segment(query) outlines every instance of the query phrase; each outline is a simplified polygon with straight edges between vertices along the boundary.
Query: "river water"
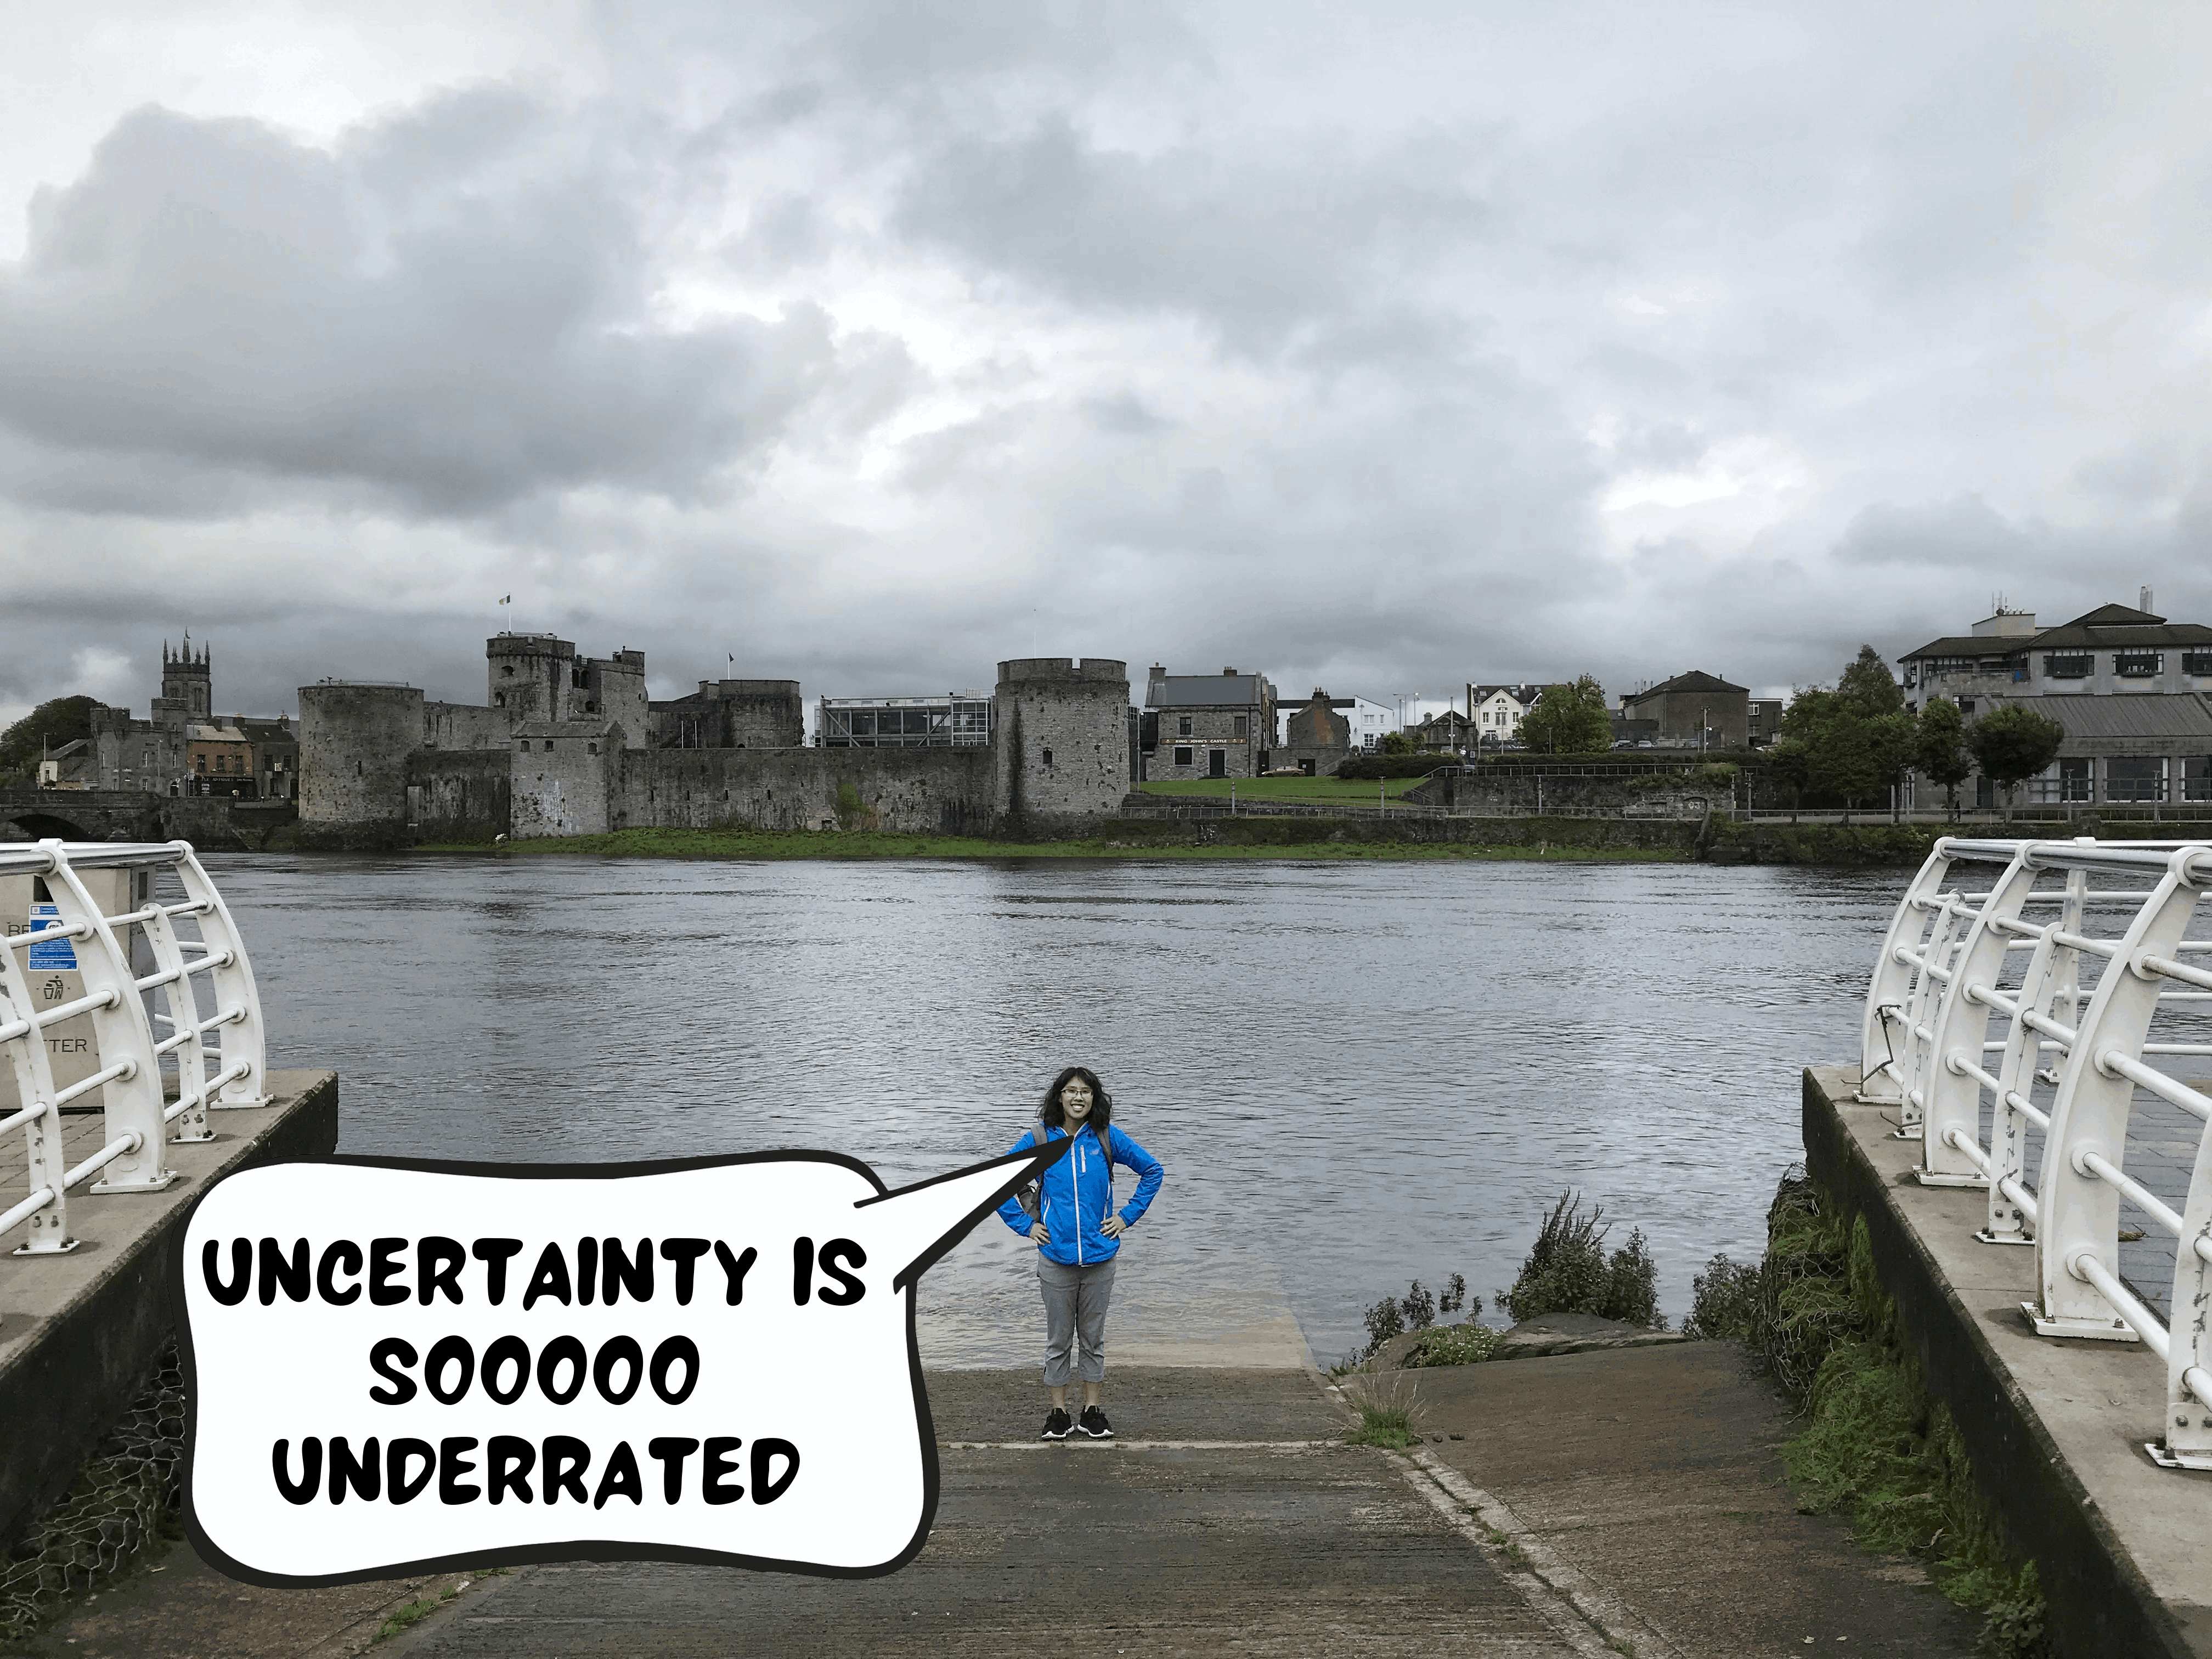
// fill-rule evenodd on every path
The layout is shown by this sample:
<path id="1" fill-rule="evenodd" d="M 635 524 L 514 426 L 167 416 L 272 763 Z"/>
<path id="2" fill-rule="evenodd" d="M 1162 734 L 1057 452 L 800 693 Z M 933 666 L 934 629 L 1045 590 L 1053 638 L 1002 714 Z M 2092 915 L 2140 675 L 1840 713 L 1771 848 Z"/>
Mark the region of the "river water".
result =
<path id="1" fill-rule="evenodd" d="M 1324 1364 L 1361 1340 L 1361 1311 L 1381 1295 L 1461 1273 L 1485 1301 L 1511 1279 L 1549 1199 L 1571 1188 L 1649 1239 L 1671 1316 L 1687 1311 L 1691 1278 L 1716 1251 L 1755 1258 L 1775 1178 L 1799 1154 L 1799 1069 L 1852 1060 L 1866 978 L 1904 872 L 1606 864 L 977 861 L 732 863 L 533 857 L 210 858 L 209 864 L 246 934 L 268 1015 L 273 1062 L 340 1073 L 343 1152 L 516 1162 L 606 1161 L 805 1147 L 860 1155 L 892 1187 L 1009 1150 L 1057 1067 L 1090 1063 L 1115 1096 L 1116 1120 L 1167 1165 L 1166 1187 L 1123 1253 L 1111 1335 L 1121 1357 L 1172 1357 L 1177 1338 L 1224 1341 L 1288 1314 Z M 955 1366 L 1032 1363 L 1040 1325 L 1027 1246 L 991 1218 L 922 1283 L 924 1359 Z"/>

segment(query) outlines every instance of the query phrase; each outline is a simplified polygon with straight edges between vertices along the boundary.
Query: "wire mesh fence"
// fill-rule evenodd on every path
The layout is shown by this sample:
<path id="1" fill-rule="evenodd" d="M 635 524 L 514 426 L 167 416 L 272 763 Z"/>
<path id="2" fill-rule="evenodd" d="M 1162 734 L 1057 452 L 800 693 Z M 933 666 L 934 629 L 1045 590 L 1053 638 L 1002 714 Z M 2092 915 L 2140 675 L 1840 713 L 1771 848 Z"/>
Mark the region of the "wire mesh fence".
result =
<path id="1" fill-rule="evenodd" d="M 158 1358 L 153 1373 L 129 1410 L 90 1455 L 68 1492 L 15 1544 L 0 1571 L 0 1642 L 19 1643 L 63 1601 L 94 1587 L 172 1531 L 179 1504 L 185 1410 L 184 1380 L 173 1342 Z"/>

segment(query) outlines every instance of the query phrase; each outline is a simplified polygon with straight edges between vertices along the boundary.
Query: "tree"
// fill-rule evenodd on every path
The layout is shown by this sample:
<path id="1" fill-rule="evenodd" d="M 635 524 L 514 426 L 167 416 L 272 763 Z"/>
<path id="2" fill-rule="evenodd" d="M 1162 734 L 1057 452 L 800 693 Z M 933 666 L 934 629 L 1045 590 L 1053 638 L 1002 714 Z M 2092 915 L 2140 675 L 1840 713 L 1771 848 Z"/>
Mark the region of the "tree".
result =
<path id="1" fill-rule="evenodd" d="M 1964 720 L 1958 705 L 1947 698 L 1931 697 L 1921 711 L 1912 763 L 1913 768 L 1947 790 L 1947 811 L 1954 819 L 1957 812 L 1957 788 L 1973 771 L 1973 758 L 1966 745 Z"/>
<path id="2" fill-rule="evenodd" d="M 1797 693 L 1784 713 L 1777 750 L 1784 771 L 1802 781 L 1800 787 L 1832 794 L 1856 806 L 1895 782 L 1914 756 L 1917 724 L 1882 659 L 1871 646 L 1864 646 L 1832 691 L 1815 686 Z"/>
<path id="3" fill-rule="evenodd" d="M 1603 752 L 1610 744 L 1612 728 L 1601 686 L 1587 673 L 1571 684 L 1547 685 L 1520 726 L 1520 740 L 1531 750 L 1556 754 Z"/>
<path id="4" fill-rule="evenodd" d="M 0 779 L 16 778 L 26 781 L 35 776 L 37 766 L 45 751 L 92 735 L 91 710 L 99 706 L 95 699 L 84 695 L 48 700 L 0 734 Z"/>
<path id="5" fill-rule="evenodd" d="M 2013 789 L 2021 782 L 2045 770 L 2056 759 L 2067 734 L 2062 724 L 2020 703 L 2009 703 L 1983 717 L 1967 730 L 1964 743 L 1984 775 L 2005 792 L 2007 820 L 2011 815 Z"/>
<path id="6" fill-rule="evenodd" d="M 1416 752 L 1418 745 L 1411 735 L 1401 731 L 1395 731 L 1383 733 L 1377 744 L 1377 753 L 1388 756 L 1410 755 Z"/>

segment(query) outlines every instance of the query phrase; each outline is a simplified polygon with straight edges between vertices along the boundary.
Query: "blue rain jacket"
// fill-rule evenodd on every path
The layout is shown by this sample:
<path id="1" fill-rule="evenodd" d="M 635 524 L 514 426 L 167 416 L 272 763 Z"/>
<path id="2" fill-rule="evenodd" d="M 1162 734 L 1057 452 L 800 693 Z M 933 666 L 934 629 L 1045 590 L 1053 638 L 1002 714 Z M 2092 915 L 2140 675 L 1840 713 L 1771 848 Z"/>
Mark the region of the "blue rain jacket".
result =
<path id="1" fill-rule="evenodd" d="M 1060 1265 L 1089 1266 L 1113 1259 L 1121 1242 L 1099 1231 L 1112 1203 L 1112 1165 L 1117 1162 L 1134 1170 L 1139 1177 L 1135 1191 L 1119 1212 L 1126 1225 L 1133 1225 L 1143 1217 L 1164 1181 L 1164 1167 L 1121 1128 L 1109 1126 L 1107 1148 L 1103 1149 L 1088 1123 L 1079 1132 L 1074 1147 L 1040 1177 L 1041 1211 L 1050 1240 L 1040 1254 Z M 997 1212 L 1012 1231 L 1026 1238 L 1032 1231 L 1031 1220 L 1012 1196 Z M 1064 1129 L 1055 1128 L 1025 1133 L 1010 1151 L 1024 1150 L 1039 1142 L 1067 1139 Z"/>

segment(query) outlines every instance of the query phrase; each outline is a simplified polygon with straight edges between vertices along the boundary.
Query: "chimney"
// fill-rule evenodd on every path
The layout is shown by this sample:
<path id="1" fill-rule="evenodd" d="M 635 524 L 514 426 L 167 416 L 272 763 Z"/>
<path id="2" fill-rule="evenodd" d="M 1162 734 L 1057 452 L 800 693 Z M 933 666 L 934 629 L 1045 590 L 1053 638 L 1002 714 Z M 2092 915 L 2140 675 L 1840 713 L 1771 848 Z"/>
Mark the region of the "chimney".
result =
<path id="1" fill-rule="evenodd" d="M 2149 586 L 2144 586 L 2140 588 L 2138 609 L 2146 613 L 2151 612 L 2154 601 L 2153 590 Z"/>
<path id="2" fill-rule="evenodd" d="M 1224 677 L 1234 677 L 1237 671 L 1232 666 L 1224 666 L 1222 672 Z"/>

